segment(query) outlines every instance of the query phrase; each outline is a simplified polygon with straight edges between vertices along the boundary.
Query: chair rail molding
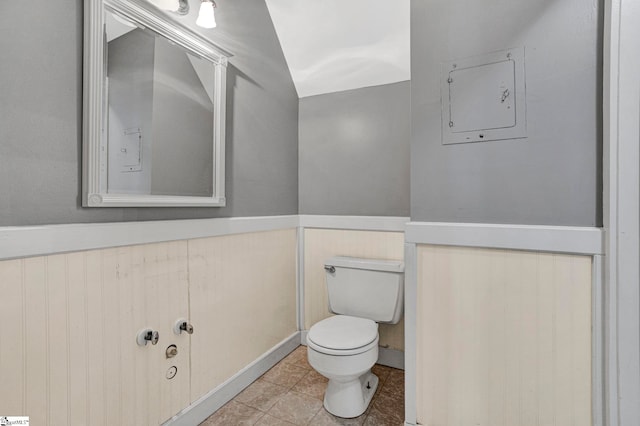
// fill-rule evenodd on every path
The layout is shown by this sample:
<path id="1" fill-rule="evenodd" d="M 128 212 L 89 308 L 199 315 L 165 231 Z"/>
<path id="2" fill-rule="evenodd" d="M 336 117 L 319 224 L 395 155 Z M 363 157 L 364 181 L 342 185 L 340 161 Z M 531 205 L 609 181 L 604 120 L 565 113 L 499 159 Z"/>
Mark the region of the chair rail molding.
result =
<path id="1" fill-rule="evenodd" d="M 10 227 L 0 227 L 0 260 L 112 247 L 209 237 L 293 228 L 298 228 L 298 216 L 294 215 L 279 216 L 247 217 L 131 222 L 75 224 Z"/>
<path id="2" fill-rule="evenodd" d="M 406 243 L 494 248 L 535 251 L 594 255 L 603 253 L 604 247 L 602 228 L 587 227 L 497 224 L 469 223 L 415 222 L 409 222 L 406 227 L 406 238 Z"/>

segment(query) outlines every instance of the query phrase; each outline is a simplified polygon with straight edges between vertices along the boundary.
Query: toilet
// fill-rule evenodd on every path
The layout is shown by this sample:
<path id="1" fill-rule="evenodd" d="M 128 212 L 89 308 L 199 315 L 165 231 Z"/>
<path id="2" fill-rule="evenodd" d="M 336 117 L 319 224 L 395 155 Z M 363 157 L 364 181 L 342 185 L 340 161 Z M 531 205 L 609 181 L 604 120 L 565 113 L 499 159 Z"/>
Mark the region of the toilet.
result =
<path id="1" fill-rule="evenodd" d="M 332 257 L 325 262 L 326 283 L 328 292 L 329 310 L 336 315 L 318 322 L 311 327 L 306 338 L 309 364 L 319 373 L 329 379 L 324 397 L 324 407 L 330 413 L 338 417 L 349 418 L 358 417 L 366 411 L 378 385 L 378 377 L 371 372 L 371 368 L 378 360 L 378 323 L 396 324 L 400 320 L 403 308 L 404 266 L 403 261 L 370 259 L 346 257 Z"/>

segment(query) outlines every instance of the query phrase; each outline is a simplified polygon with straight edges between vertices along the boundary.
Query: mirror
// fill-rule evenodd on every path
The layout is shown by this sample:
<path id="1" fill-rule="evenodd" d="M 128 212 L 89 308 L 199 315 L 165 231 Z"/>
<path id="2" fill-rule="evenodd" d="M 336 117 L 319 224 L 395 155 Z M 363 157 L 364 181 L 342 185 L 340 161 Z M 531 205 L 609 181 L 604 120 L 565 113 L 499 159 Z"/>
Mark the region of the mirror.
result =
<path id="1" fill-rule="evenodd" d="M 83 205 L 87 207 L 161 206 L 224 206 L 224 122 L 226 66 L 230 54 L 171 18 L 144 0 L 92 0 L 85 3 L 84 121 L 83 140 Z"/>

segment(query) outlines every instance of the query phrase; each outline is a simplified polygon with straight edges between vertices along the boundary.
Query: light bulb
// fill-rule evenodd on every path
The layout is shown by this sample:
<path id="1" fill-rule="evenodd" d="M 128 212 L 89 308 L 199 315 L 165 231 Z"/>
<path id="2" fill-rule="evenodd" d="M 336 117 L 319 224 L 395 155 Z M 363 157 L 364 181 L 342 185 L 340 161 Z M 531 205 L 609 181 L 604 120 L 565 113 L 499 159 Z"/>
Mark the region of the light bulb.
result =
<path id="1" fill-rule="evenodd" d="M 215 28 L 216 24 L 214 12 L 214 3 L 208 0 L 204 0 L 201 4 L 198 17 L 196 21 L 197 25 L 204 28 Z"/>
<path id="2" fill-rule="evenodd" d="M 179 7 L 180 7 L 179 0 L 149 0 L 150 2 L 160 9 L 174 12 L 178 11 Z"/>

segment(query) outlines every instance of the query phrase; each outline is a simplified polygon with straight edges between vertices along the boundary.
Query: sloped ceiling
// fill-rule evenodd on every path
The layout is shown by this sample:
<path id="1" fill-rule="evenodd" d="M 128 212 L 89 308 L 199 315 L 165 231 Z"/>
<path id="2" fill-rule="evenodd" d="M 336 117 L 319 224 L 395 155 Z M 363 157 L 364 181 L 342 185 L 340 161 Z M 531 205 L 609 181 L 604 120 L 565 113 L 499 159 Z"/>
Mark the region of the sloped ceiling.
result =
<path id="1" fill-rule="evenodd" d="M 410 80 L 410 0 L 265 0 L 270 13 L 299 96 L 304 97 L 327 93 Z"/>

